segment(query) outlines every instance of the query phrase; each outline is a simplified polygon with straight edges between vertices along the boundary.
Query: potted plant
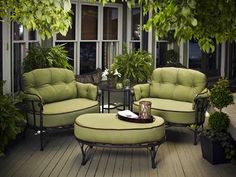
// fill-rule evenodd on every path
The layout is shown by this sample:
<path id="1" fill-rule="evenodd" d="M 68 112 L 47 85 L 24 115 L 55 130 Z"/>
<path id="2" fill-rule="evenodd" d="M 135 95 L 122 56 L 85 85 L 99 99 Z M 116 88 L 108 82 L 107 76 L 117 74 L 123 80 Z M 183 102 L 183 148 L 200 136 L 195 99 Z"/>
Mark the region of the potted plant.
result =
<path id="1" fill-rule="evenodd" d="M 24 118 L 20 110 L 16 107 L 17 101 L 12 95 L 6 94 L 5 95 L 1 93 L 0 96 L 0 143 L 0 156 L 4 155 L 4 153 L 5 149 L 10 142 L 16 138 L 17 134 L 21 132 L 22 130 L 22 128 L 21 123 L 24 122 Z M 4 82 L 2 81 L 0 81 L 0 90 L 2 90 Z"/>
<path id="2" fill-rule="evenodd" d="M 131 51 L 129 52 L 126 47 L 124 50 L 124 54 L 116 56 L 114 59 L 114 63 L 112 65 L 113 68 L 118 70 L 121 75 L 121 79 L 123 82 L 127 82 L 127 78 L 131 84 L 138 83 L 146 82 L 150 77 L 153 70 L 153 59 L 150 53 L 143 51 L 137 50 L 139 51 Z M 124 84 L 125 85 L 128 83 Z"/>
<path id="3" fill-rule="evenodd" d="M 73 69 L 73 67 L 68 63 L 67 56 L 67 52 L 62 45 L 59 45 L 51 47 L 46 48 L 39 46 L 34 45 L 28 52 L 27 56 L 24 58 L 23 65 L 24 72 L 28 72 L 35 69 L 42 68 L 55 67 L 62 68 Z"/>
<path id="4" fill-rule="evenodd" d="M 184 68 L 186 67 L 182 65 L 179 61 L 179 53 L 172 49 L 171 49 L 167 51 L 166 50 L 165 57 L 166 62 L 165 66 L 178 67 Z"/>
<path id="5" fill-rule="evenodd" d="M 229 125 L 230 121 L 228 115 L 222 111 L 223 108 L 228 106 L 229 105 L 234 103 L 233 100 L 233 96 L 230 91 L 229 89 L 229 85 L 228 80 L 224 79 L 221 78 L 213 87 L 210 91 L 210 100 L 213 106 L 217 109 L 214 113 L 210 114 L 208 122 L 208 128 L 203 131 L 200 137 L 201 141 L 201 145 L 202 153 L 203 157 L 211 163 L 214 164 L 222 163 L 227 162 L 234 159 L 235 155 L 235 151 L 230 135 L 227 130 L 228 130 Z"/>

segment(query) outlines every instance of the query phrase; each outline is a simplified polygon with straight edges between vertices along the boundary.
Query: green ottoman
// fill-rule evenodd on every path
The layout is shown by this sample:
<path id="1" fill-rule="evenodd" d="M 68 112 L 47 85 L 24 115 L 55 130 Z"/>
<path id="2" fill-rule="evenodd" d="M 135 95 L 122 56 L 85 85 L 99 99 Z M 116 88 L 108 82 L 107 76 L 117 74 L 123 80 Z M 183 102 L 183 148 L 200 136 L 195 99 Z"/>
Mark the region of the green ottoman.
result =
<path id="1" fill-rule="evenodd" d="M 86 156 L 86 153 L 88 149 L 87 147 L 99 146 L 106 147 L 127 147 L 148 148 L 151 153 L 152 169 L 156 167 L 155 158 L 159 145 L 165 140 L 165 128 L 164 121 L 161 117 L 154 116 L 154 121 L 151 123 L 138 123 L 128 122 L 118 119 L 116 114 L 110 113 L 93 113 L 89 114 L 83 114 L 76 118 L 74 126 L 74 133 L 80 145 L 83 157 L 81 165 L 85 165 L 88 160 Z"/>

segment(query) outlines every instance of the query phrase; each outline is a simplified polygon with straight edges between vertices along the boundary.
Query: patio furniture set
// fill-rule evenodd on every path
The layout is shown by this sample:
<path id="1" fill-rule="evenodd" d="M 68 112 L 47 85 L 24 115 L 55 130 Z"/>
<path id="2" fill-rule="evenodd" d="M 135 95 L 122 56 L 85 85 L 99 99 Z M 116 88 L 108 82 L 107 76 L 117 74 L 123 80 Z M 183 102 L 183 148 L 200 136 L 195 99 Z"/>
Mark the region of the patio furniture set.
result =
<path id="1" fill-rule="evenodd" d="M 194 144 L 197 144 L 197 134 L 199 130 L 204 122 L 208 101 L 208 91 L 206 88 L 206 76 L 200 72 L 188 69 L 168 67 L 169 68 L 160 68 L 153 70 L 152 79 L 150 83 L 136 85 L 131 89 L 122 89 L 124 96 L 128 94 L 128 108 L 135 112 L 139 112 L 139 101 L 148 101 L 152 102 L 151 113 L 154 119 L 152 123 L 136 123 L 120 120 L 115 113 L 100 113 L 100 104 L 102 103 L 101 107 L 104 108 L 104 91 L 113 91 L 115 90 L 102 88 L 102 102 L 100 102 L 100 91 L 98 87 L 90 83 L 82 83 L 75 81 L 75 77 L 73 72 L 69 70 L 60 68 L 53 68 L 39 69 L 23 74 L 23 83 L 24 99 L 26 107 L 27 123 L 36 130 L 40 130 L 40 137 L 41 151 L 44 147 L 44 133 L 48 128 L 63 127 L 74 125 L 74 134 L 80 145 L 83 157 L 81 165 L 85 165 L 88 160 L 88 150 L 94 146 L 103 147 L 116 147 L 125 148 L 129 147 L 142 148 L 149 148 L 151 155 L 152 168 L 156 167 L 155 159 L 158 147 L 165 141 L 165 126 L 178 125 L 188 126 L 194 124 Z M 107 104 L 110 105 L 110 100 Z"/>

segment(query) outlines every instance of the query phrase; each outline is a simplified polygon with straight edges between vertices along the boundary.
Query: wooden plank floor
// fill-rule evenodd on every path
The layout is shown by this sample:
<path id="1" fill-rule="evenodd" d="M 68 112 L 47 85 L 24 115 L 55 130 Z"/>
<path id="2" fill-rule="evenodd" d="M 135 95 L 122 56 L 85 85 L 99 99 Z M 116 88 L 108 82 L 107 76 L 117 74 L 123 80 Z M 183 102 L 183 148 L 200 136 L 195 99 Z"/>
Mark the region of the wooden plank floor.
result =
<path id="1" fill-rule="evenodd" d="M 0 158 L 0 177 L 56 177 L 56 176 L 63 177 L 95 177 L 93 176 L 102 177 L 235 177 L 236 171 L 236 166 L 231 164 L 212 165 L 202 158 L 200 143 L 195 147 L 192 143 L 192 132 L 187 129 L 173 127 L 167 129 L 166 133 L 167 137 L 167 141 L 162 145 L 160 147 L 156 159 L 158 163 L 156 169 L 152 169 L 150 159 L 149 152 L 145 149 L 133 149 L 129 148 L 125 149 L 93 148 L 91 152 L 91 159 L 85 166 L 81 166 L 81 152 L 78 144 L 73 135 L 73 130 L 61 130 L 61 131 L 51 134 L 48 138 L 47 144 L 43 152 L 39 151 L 39 137 L 33 135 L 32 131 L 28 131 L 26 139 L 19 141 L 7 151 L 7 155 Z"/>

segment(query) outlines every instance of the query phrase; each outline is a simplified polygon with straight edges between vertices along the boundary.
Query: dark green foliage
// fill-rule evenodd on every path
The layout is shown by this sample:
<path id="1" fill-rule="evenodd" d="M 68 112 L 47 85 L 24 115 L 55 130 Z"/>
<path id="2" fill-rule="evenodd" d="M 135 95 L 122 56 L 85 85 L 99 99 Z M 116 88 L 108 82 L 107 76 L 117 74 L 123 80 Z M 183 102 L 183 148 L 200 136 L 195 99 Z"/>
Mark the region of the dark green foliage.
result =
<path id="1" fill-rule="evenodd" d="M 121 76 L 122 81 L 129 79 L 131 83 L 135 83 L 146 82 L 150 77 L 153 70 L 152 60 L 153 61 L 151 54 L 145 51 L 134 51 L 128 52 L 128 50 L 126 48 L 124 54 L 116 56 L 114 59 L 114 62 L 112 66 L 113 68 L 117 69 Z"/>
<path id="2" fill-rule="evenodd" d="M 223 132 L 227 132 L 227 130 L 229 126 L 230 120 L 227 114 L 222 112 L 214 112 L 214 113 L 210 115 L 208 124 L 210 129 L 211 128 L 214 131 Z"/>
<path id="3" fill-rule="evenodd" d="M 165 54 L 165 59 L 167 64 L 175 64 L 179 62 L 179 53 L 172 49 L 170 50 L 168 50 Z"/>
<path id="4" fill-rule="evenodd" d="M 15 105 L 17 101 L 10 95 L 6 95 L 0 94 L 0 156 L 3 155 L 5 148 L 11 140 L 15 139 L 17 134 L 21 132 L 21 128 L 19 125 L 23 120 L 23 116 L 21 113 L 21 112 Z M 1 82 L 0 86 L 2 86 L 3 86 L 2 81 Z M 0 88 L 2 91 L 2 87 Z"/>
<path id="5" fill-rule="evenodd" d="M 211 102 L 213 105 L 213 106 L 217 108 L 218 108 L 221 112 L 222 108 L 229 106 L 228 105 L 235 103 L 233 101 L 233 96 L 230 91 L 229 86 L 228 80 L 221 78 L 213 87 L 210 92 L 211 92 L 210 97 Z"/>
<path id="6" fill-rule="evenodd" d="M 222 112 L 222 109 L 230 104 L 233 104 L 233 96 L 229 89 L 229 85 L 228 80 L 224 79 L 221 78 L 213 87 L 211 90 L 210 100 L 214 107 L 216 107 L 219 111 L 220 112 L 217 111 L 210 115 L 208 124 L 209 128 L 203 131 L 203 135 L 209 137 L 212 141 L 219 142 L 221 145 L 225 150 L 226 158 L 231 160 L 234 161 L 236 157 L 234 146 L 232 144 L 231 138 L 228 132 L 227 131 L 229 126 L 230 120 L 227 114 Z"/>
<path id="7" fill-rule="evenodd" d="M 59 68 L 63 68 L 72 69 L 73 67 L 68 63 L 67 58 L 67 52 L 64 48 L 63 46 L 57 45 L 57 46 L 46 48 L 44 48 L 40 46 L 34 46 L 28 51 L 28 55 L 25 58 L 23 63 L 24 71 L 24 72 L 28 72 L 35 69 L 42 68 L 55 67 Z"/>

